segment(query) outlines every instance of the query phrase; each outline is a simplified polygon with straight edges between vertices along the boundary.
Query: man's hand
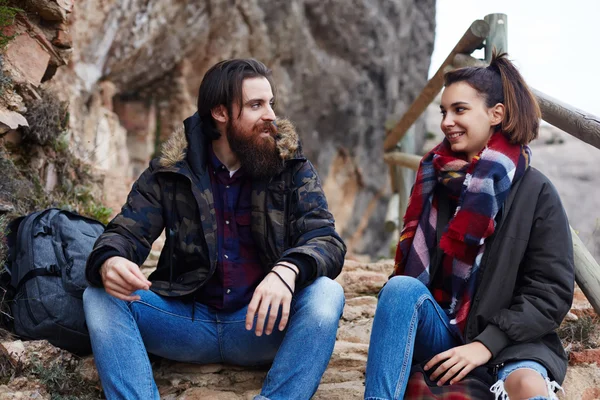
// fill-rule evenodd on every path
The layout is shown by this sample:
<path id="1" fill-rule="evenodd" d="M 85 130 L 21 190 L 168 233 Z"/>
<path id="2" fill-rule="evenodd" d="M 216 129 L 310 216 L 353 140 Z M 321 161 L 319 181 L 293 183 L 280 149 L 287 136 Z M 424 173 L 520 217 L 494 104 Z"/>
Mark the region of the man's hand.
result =
<path id="1" fill-rule="evenodd" d="M 272 333 L 280 307 L 283 310 L 278 328 L 282 332 L 285 328 L 289 318 L 292 295 L 290 291 L 275 273 L 268 273 L 256 289 L 249 304 L 246 319 L 246 329 L 251 331 L 256 313 L 258 312 L 255 334 L 261 336 L 266 323 L 265 333 L 269 335 Z M 273 268 L 285 281 L 294 292 L 296 274 L 288 268 L 280 265 L 280 263 Z M 294 265 L 289 263 L 285 263 L 296 271 L 299 269 Z"/>
<path id="2" fill-rule="evenodd" d="M 464 345 L 455 347 L 439 354 L 432 358 L 424 367 L 426 371 L 433 367 L 437 364 L 445 360 L 431 375 L 431 380 L 435 381 L 439 376 L 438 386 L 442 386 L 451 378 L 450 384 L 458 383 L 462 379 L 475 368 L 484 364 L 491 359 L 492 354 L 485 345 L 477 341 Z"/>
<path id="3" fill-rule="evenodd" d="M 134 291 L 142 289 L 147 291 L 151 284 L 142 273 L 136 264 L 120 256 L 114 256 L 106 260 L 100 268 L 100 273 L 104 287 L 107 293 L 115 297 L 125 301 L 130 301 L 139 300 L 140 297 L 131 295 Z"/>

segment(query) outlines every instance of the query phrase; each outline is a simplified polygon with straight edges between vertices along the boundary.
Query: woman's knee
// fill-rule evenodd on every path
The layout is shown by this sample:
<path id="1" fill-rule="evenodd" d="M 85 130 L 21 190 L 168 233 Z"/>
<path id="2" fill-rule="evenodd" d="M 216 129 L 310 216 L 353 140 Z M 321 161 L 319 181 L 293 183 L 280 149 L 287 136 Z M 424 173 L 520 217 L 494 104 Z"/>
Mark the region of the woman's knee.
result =
<path id="1" fill-rule="evenodd" d="M 538 372 L 532 369 L 522 368 L 524 369 L 518 369 L 509 374 L 504 383 L 505 390 L 510 399 L 518 400 L 521 399 L 529 399 L 537 396 L 548 397 L 548 389 L 546 379 Z"/>
<path id="2" fill-rule="evenodd" d="M 429 295 L 430 293 L 426 286 L 416 278 L 405 276 L 395 276 L 386 283 L 380 292 L 379 297 L 379 304 L 391 302 L 394 303 L 399 303 L 399 305 L 409 305 L 413 306 L 423 295 Z"/>

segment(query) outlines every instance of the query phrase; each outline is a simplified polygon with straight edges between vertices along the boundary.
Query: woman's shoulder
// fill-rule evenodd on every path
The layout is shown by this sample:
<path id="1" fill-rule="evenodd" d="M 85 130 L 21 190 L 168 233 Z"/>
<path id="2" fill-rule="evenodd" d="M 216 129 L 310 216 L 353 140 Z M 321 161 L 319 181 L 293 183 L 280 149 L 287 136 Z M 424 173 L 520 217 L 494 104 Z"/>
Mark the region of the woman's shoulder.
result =
<path id="1" fill-rule="evenodd" d="M 523 177 L 525 183 L 526 182 L 529 184 L 536 184 L 538 185 L 551 184 L 551 180 L 539 170 L 534 167 L 530 166 Z"/>
<path id="2" fill-rule="evenodd" d="M 536 208 L 545 208 L 560 205 L 562 208 L 562 203 L 558 191 L 549 178 L 536 168 L 530 167 L 523 177 L 517 191 L 516 196 L 526 199 L 529 203 L 532 199 L 537 199 L 537 204 Z"/>
<path id="3" fill-rule="evenodd" d="M 547 176 L 537 169 L 533 167 L 529 167 L 528 170 L 522 178 L 523 180 L 519 186 L 519 191 L 523 190 L 530 193 L 534 192 L 538 192 L 545 191 L 557 194 L 557 190 L 553 184 Z"/>

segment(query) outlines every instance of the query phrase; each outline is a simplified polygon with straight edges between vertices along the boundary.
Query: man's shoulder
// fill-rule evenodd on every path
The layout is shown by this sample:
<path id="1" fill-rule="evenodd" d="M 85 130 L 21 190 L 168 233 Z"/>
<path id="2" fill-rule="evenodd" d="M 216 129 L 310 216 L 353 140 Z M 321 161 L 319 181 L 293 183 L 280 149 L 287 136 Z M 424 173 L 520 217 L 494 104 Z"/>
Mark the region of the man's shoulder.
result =
<path id="1" fill-rule="evenodd" d="M 311 162 L 307 159 L 303 157 L 298 158 L 287 162 L 284 169 L 280 175 L 282 180 L 291 182 L 293 185 L 297 186 L 301 185 L 309 180 L 319 179 L 318 174 L 315 168 Z"/>

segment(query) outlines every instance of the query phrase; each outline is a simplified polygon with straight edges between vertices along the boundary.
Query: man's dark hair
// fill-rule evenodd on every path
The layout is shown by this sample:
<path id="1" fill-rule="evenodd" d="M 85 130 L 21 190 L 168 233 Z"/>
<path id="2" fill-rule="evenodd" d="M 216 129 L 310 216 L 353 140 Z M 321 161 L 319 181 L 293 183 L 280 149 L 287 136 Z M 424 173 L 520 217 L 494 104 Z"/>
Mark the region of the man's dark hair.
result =
<path id="1" fill-rule="evenodd" d="M 213 140 L 219 138 L 220 134 L 216 128 L 211 112 L 213 108 L 223 104 L 226 108 L 230 117 L 232 116 L 232 106 L 234 101 L 239 102 L 240 116 L 243 104 L 242 93 L 242 85 L 245 78 L 265 77 L 269 82 L 273 91 L 275 90 L 272 80 L 271 71 L 262 63 L 254 59 L 233 59 L 221 61 L 209 69 L 204 76 L 199 89 L 198 100 L 198 114 L 203 124 L 203 128 L 208 137 Z"/>

